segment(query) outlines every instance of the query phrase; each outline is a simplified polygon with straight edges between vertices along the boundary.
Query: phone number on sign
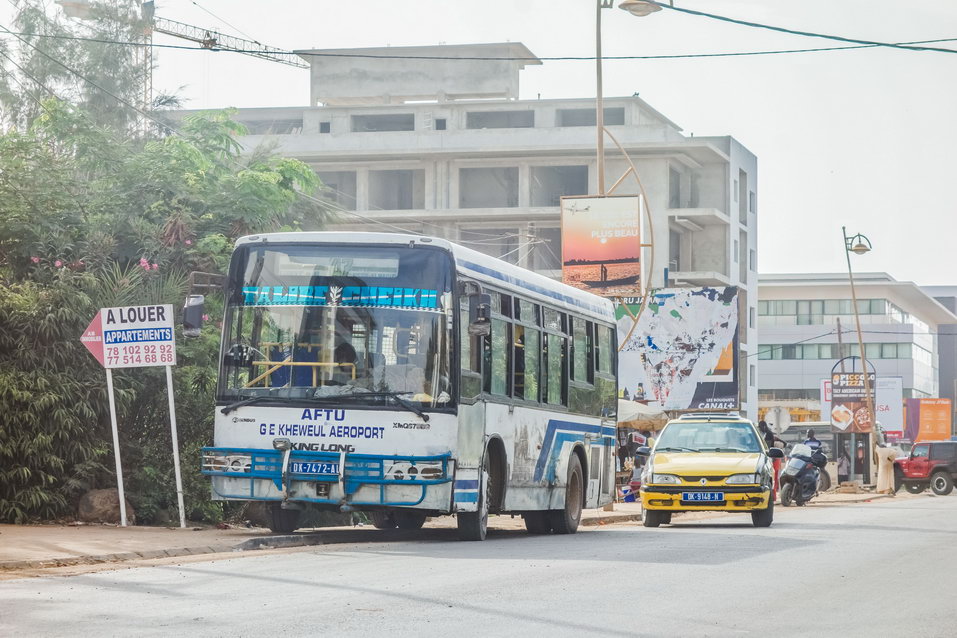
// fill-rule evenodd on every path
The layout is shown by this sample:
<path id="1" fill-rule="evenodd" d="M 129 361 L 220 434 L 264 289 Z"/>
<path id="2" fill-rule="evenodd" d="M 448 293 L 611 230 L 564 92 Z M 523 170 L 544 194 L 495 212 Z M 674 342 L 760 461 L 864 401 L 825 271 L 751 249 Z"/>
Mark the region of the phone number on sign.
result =
<path id="1" fill-rule="evenodd" d="M 108 346 L 105 350 L 107 365 L 131 365 L 154 364 L 172 364 L 174 359 L 173 346 L 169 344 L 154 345 L 150 344 L 132 344 L 120 346 Z"/>

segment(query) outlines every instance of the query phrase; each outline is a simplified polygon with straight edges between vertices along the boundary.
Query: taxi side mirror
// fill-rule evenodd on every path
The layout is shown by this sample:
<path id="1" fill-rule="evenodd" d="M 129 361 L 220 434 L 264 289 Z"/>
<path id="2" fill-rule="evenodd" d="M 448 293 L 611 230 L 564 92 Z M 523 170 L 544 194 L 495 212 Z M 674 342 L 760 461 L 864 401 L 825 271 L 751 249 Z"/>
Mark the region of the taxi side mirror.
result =
<path id="1" fill-rule="evenodd" d="M 636 456 L 645 456 L 645 457 L 649 456 L 651 451 L 648 446 L 639 446 L 635 452 Z"/>
<path id="2" fill-rule="evenodd" d="M 768 452 L 768 457 L 774 459 L 781 459 L 785 457 L 784 453 L 782 449 L 775 447 L 771 447 Z"/>

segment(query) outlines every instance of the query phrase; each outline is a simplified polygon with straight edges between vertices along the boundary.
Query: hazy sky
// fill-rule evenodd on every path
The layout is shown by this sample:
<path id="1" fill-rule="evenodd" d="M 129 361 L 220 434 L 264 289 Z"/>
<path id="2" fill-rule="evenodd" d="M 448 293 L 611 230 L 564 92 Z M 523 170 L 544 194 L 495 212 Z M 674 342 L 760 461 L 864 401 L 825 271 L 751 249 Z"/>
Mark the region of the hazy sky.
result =
<path id="1" fill-rule="evenodd" d="M 957 150 L 957 54 L 907 51 L 884 48 L 715 59 L 606 61 L 605 95 L 614 96 L 637 93 L 690 134 L 734 136 L 758 156 L 759 268 L 761 272 L 845 271 L 840 226 L 868 235 L 876 248 L 868 256 L 852 256 L 856 270 L 887 271 L 898 279 L 927 284 L 957 284 L 956 252 L 949 244 L 957 234 L 957 208 L 954 204 L 957 164 L 948 158 Z M 594 0 L 384 0 L 340 1 L 167 0 L 158 2 L 157 16 L 235 33 L 235 28 L 266 44 L 287 49 L 520 41 L 538 56 L 594 55 Z M 957 38 L 957 2 L 950 0 L 803 0 L 676 0 L 678 6 L 803 30 L 885 42 Z M 156 51 L 155 89 L 180 92 L 189 108 L 307 105 L 308 71 L 223 52 Z M 641 19 L 616 9 L 603 12 L 605 55 L 653 55 L 838 46 L 835 42 L 754 29 L 665 10 Z M 521 72 L 522 98 L 593 97 L 594 62 L 548 62 Z M 158 34 L 156 43 L 186 43 Z M 935 45 L 957 49 L 957 41 Z"/>

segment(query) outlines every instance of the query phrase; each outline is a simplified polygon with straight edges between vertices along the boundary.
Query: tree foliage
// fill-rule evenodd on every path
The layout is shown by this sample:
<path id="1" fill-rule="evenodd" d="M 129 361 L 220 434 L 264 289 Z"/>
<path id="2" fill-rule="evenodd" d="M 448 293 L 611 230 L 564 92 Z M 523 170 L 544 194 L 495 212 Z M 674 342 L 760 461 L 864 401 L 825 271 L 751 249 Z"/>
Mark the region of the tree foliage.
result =
<path id="1" fill-rule="evenodd" d="M 326 213 L 307 196 L 320 186 L 314 171 L 300 161 L 275 156 L 266 149 L 243 150 L 236 139 L 246 131 L 225 111 L 188 116 L 176 125 L 177 135 L 149 138 L 129 133 L 136 114 L 88 86 L 66 93 L 72 102 L 51 98 L 33 101 L 23 87 L 37 89 L 21 76 L 22 86 L 8 80 L 18 75 L 0 73 L 0 105 L 8 129 L 0 135 L 0 521 L 17 522 L 54 518 L 71 513 L 82 490 L 115 485 L 105 375 L 78 338 L 100 307 L 154 303 L 182 304 L 189 271 L 224 272 L 235 237 L 248 233 L 320 228 Z M 151 368 L 115 373 L 123 460 L 129 497 L 144 521 L 159 521 L 175 501 L 164 370 Z M 215 520 L 220 511 L 208 498 L 208 485 L 196 471 L 198 451 L 211 437 L 219 332 L 216 320 L 208 322 L 199 340 L 180 341 L 174 380 L 189 515 Z M 55 40 L 43 43 L 35 43 L 84 69 L 118 95 L 134 101 L 142 80 L 130 57 L 109 60 L 109 46 Z M 65 89 L 77 79 L 26 46 L 17 54 L 5 52 L 43 83 Z M 121 40 L 137 27 L 135 16 L 122 14 L 127 3 L 93 4 L 100 18 L 92 25 Z M 70 28 L 46 15 L 38 2 L 23 2 L 16 29 L 29 33 Z M 209 314 L 222 310 L 222 300 L 211 298 Z"/>

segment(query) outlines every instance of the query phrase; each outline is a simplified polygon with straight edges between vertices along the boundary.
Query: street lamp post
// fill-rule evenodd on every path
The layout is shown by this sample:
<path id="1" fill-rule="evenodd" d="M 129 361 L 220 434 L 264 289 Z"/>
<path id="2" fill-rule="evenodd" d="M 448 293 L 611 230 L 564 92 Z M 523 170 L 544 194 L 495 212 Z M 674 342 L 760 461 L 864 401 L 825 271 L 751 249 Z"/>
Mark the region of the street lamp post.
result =
<path id="1" fill-rule="evenodd" d="M 603 86 L 601 18 L 601 13 L 603 9 L 613 8 L 615 0 L 596 0 L 596 93 L 597 169 L 598 193 L 605 196 L 604 147 Z M 661 10 L 657 3 L 640 0 L 624 0 L 618 7 L 637 17 L 643 17 Z"/>
<path id="2" fill-rule="evenodd" d="M 842 226 L 845 254 L 847 262 L 849 278 L 860 356 L 862 364 L 866 407 L 872 431 L 870 439 L 870 451 L 872 471 L 872 475 L 876 477 L 876 469 L 874 462 L 875 451 L 878 432 L 874 400 L 868 372 L 868 366 L 859 313 L 850 255 L 851 251 L 860 256 L 872 250 L 872 244 L 866 236 L 859 234 L 852 237 L 847 237 L 846 228 Z"/>

